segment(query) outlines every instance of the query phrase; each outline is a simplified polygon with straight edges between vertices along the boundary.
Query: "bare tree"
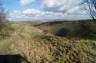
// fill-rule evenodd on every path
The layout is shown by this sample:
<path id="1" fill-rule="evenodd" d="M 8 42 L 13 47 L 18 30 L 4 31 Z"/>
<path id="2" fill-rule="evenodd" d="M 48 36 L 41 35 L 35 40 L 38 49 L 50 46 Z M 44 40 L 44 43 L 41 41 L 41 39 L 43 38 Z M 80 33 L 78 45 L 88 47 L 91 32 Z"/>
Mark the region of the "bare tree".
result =
<path id="1" fill-rule="evenodd" d="M 96 0 L 87 0 L 87 2 L 89 6 L 90 14 L 93 20 L 94 19 L 96 18 Z"/>

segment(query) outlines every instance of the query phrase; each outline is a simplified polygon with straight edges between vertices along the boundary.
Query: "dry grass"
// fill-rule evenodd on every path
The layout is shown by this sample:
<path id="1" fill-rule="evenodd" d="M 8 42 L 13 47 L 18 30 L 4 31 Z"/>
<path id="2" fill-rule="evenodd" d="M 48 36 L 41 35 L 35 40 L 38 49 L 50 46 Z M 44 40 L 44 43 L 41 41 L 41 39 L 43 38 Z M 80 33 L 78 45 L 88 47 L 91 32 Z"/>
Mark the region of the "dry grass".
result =
<path id="1" fill-rule="evenodd" d="M 48 35 L 48 34 L 46 35 L 41 35 L 40 37 L 40 35 L 34 39 L 35 38 L 28 39 L 30 38 L 26 39 L 19 40 L 10 48 L 12 48 L 14 52 L 18 54 L 18 53 L 22 55 L 24 57 L 29 61 L 33 63 L 96 63 L 96 52 L 95 54 L 96 49 L 95 49 L 90 48 L 93 47 L 93 45 L 86 45 L 91 42 L 92 43 L 94 42 L 95 43 L 96 41 L 88 40 L 82 40 L 70 39 L 58 37 L 52 35 Z M 96 43 L 94 46 L 95 47 L 94 48 L 96 47 Z"/>
<path id="2" fill-rule="evenodd" d="M 59 37 L 55 36 L 50 33 L 44 32 L 41 30 L 37 28 L 26 25 L 20 24 L 14 24 L 11 26 L 13 26 L 15 30 L 13 34 L 12 32 L 12 37 L 9 38 L 11 39 L 7 39 L 1 42 L 0 48 L 5 48 L 5 49 L 9 47 L 10 46 L 10 50 L 12 54 L 19 54 L 29 61 L 29 62 L 34 63 L 96 63 L 96 40 L 79 39 L 69 38 Z M 7 45 L 8 47 L 4 47 Z"/>

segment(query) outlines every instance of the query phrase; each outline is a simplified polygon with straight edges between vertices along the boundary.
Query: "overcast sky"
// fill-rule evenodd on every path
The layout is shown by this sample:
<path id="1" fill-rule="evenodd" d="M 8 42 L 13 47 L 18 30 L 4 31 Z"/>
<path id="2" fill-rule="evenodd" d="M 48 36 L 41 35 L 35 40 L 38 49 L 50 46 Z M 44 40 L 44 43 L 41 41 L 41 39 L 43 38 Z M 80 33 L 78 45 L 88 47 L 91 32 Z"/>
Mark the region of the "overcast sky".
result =
<path id="1" fill-rule="evenodd" d="M 4 2 L 3 1 L 4 5 L 3 5 L 5 9 L 5 10 L 9 12 L 8 16 L 8 20 L 9 19 L 12 21 L 17 21 L 30 20 L 34 20 L 45 19 L 52 20 L 50 19 L 57 20 L 55 19 L 69 20 L 73 20 L 84 19 L 88 19 L 90 18 L 89 13 L 88 6 L 86 2 L 86 0 L 3 0 Z"/>

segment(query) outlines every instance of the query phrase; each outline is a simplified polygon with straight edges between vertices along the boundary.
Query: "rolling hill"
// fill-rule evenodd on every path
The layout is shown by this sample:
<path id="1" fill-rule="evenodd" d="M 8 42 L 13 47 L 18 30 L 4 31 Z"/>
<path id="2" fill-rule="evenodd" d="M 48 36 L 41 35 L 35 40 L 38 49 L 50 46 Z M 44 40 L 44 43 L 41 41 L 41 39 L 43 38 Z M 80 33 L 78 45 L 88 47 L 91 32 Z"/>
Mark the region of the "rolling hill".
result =
<path id="1" fill-rule="evenodd" d="M 0 39 L 0 54 L 6 55 L 7 54 L 19 54 L 23 57 L 28 61 L 31 63 L 96 63 L 96 40 L 94 39 L 86 38 L 88 39 L 83 38 L 72 37 L 77 31 L 78 29 L 78 27 L 81 31 L 81 28 L 79 28 L 80 24 L 82 22 L 77 21 L 79 22 L 74 22 L 58 21 L 54 21 L 50 22 L 46 21 L 41 22 L 43 21 L 37 22 L 39 21 L 35 22 L 35 20 L 33 24 L 33 22 L 23 22 L 11 23 L 11 25 L 14 30 L 10 32 L 10 37 L 5 38 L 5 40 L 3 37 L 1 41 Z M 59 36 L 57 33 L 58 33 L 62 34 Z M 92 24 L 92 28 L 95 30 L 95 28 L 94 29 Z M 63 34 L 65 35 L 61 36 Z M 93 25 L 95 26 L 95 24 Z M 67 37 L 68 36 L 70 37 Z M 94 37 L 95 39 L 95 36 Z"/>

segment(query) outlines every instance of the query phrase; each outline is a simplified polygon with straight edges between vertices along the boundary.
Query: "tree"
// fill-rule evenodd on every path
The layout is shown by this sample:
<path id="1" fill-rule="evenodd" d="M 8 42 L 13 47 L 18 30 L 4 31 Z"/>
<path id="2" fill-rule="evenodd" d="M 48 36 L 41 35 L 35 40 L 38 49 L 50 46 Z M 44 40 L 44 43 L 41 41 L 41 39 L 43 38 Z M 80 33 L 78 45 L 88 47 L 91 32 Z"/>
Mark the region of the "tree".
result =
<path id="1" fill-rule="evenodd" d="M 87 0 L 87 2 L 89 6 L 90 14 L 93 20 L 94 19 L 96 18 L 96 0 Z"/>

